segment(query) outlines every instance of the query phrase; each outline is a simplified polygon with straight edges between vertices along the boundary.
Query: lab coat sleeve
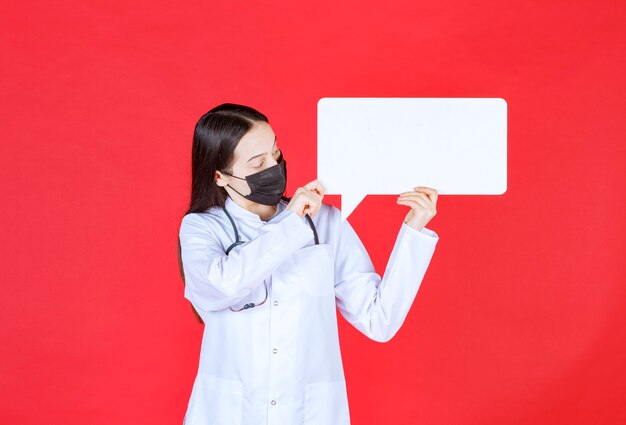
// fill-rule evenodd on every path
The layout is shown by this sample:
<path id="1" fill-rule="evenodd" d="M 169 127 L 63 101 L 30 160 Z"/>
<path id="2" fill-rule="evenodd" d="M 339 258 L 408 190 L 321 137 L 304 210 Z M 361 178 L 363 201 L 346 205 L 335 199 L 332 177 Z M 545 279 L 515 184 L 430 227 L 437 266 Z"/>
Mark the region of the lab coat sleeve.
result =
<path id="1" fill-rule="evenodd" d="M 257 237 L 232 249 L 227 256 L 215 236 L 201 218 L 189 213 L 183 218 L 179 233 L 185 283 L 184 295 L 196 308 L 206 311 L 214 311 L 224 309 L 246 297 L 255 287 L 259 285 L 287 258 L 313 238 L 313 232 L 297 213 L 286 210 L 287 216 L 278 222 L 266 224 L 260 228 Z"/>
<path id="2" fill-rule="evenodd" d="M 367 337 L 378 342 L 387 342 L 394 336 L 402 325 L 418 291 L 433 254 L 439 238 L 436 232 L 426 228 L 419 231 L 403 222 L 399 231 L 382 279 L 376 271 L 364 246 L 352 227 L 347 220 L 342 222 L 337 217 L 338 237 L 335 254 L 335 293 L 337 307 L 344 318 Z M 335 215 L 340 215 L 340 211 L 336 210 Z"/>

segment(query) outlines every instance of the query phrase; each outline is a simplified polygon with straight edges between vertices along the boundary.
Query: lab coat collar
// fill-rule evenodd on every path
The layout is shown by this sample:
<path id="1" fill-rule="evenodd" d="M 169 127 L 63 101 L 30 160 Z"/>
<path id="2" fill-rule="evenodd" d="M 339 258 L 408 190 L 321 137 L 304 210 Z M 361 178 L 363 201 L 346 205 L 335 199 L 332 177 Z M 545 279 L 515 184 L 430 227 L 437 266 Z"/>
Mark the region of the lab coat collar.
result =
<path id="1" fill-rule="evenodd" d="M 229 196 L 226 196 L 225 206 L 229 213 L 235 217 L 235 216 L 239 219 L 245 220 L 250 222 L 251 224 L 259 226 L 267 222 L 262 220 L 257 214 L 252 212 L 241 206 L 237 203 Z M 281 200 L 278 205 L 275 215 L 271 217 L 268 221 L 272 221 L 285 210 L 286 204 Z"/>

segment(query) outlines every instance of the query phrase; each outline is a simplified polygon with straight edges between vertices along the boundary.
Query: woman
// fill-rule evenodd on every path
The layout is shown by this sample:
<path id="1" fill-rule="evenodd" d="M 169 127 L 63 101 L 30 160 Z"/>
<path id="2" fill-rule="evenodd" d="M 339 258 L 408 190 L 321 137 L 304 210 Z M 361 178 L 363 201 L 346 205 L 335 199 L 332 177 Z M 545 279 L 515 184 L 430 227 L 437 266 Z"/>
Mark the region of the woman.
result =
<path id="1" fill-rule="evenodd" d="M 402 224 L 382 279 L 376 272 L 366 250 L 348 221 L 342 221 L 338 208 L 323 203 L 324 189 L 316 179 L 297 189 L 291 199 L 283 195 L 286 185 L 286 163 L 268 119 L 256 110 L 242 105 L 222 104 L 201 117 L 195 127 L 192 152 L 192 181 L 191 204 L 181 223 L 179 235 L 179 263 L 185 284 L 184 295 L 191 303 L 196 315 L 205 324 L 198 370 L 184 421 L 187 425 L 292 424 L 345 425 L 350 423 L 346 389 L 338 337 L 336 306 L 347 321 L 372 340 L 384 343 L 394 336 L 405 319 L 433 255 L 439 235 L 423 226 L 436 214 L 437 191 L 423 187 L 399 195 L 397 202 L 411 208 Z"/>

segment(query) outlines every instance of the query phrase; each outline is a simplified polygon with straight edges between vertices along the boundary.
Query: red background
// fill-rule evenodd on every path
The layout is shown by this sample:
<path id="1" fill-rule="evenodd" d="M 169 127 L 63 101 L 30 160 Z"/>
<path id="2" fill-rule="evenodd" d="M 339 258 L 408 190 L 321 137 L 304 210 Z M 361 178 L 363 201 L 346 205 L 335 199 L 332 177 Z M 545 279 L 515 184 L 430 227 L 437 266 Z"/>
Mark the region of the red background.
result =
<path id="1" fill-rule="evenodd" d="M 618 424 L 626 421 L 625 214 L 625 3 L 621 1 L 555 1 L 251 2 L 75 1 L 71 2 L 9 1 L 0 15 L 1 59 L 1 153 L 2 293 L 0 304 L 0 423 L 119 424 L 181 424 L 197 367 L 202 330 L 184 297 L 176 260 L 177 231 L 189 198 L 192 127 L 204 112 L 222 102 L 245 103 L 268 115 L 290 166 L 287 194 L 316 177 L 316 104 L 320 97 L 503 97 L 508 103 L 508 191 L 502 196 L 440 196 L 437 216 L 428 224 L 441 238 L 421 289 L 402 329 L 387 345 L 368 340 L 340 317 L 340 335 L 353 424 Z M 349 218 L 382 274 L 407 207 L 395 204 L 395 196 L 368 197 Z M 328 196 L 324 201 L 338 205 L 339 196 Z M 386 169 L 371 170 L 384 178 Z"/>

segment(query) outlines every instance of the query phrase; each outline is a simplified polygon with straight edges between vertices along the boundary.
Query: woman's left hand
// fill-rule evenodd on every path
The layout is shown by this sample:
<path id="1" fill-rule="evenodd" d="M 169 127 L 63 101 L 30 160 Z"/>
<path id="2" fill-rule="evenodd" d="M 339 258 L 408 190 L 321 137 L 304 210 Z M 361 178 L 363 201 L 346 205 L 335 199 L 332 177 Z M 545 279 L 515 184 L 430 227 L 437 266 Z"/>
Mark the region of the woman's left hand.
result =
<path id="1" fill-rule="evenodd" d="M 399 195 L 397 202 L 399 204 L 410 206 L 411 208 L 404 220 L 405 223 L 419 231 L 423 229 L 426 224 L 436 215 L 436 205 L 438 194 L 437 190 L 427 187 L 417 186 L 414 191 L 404 192 Z"/>

